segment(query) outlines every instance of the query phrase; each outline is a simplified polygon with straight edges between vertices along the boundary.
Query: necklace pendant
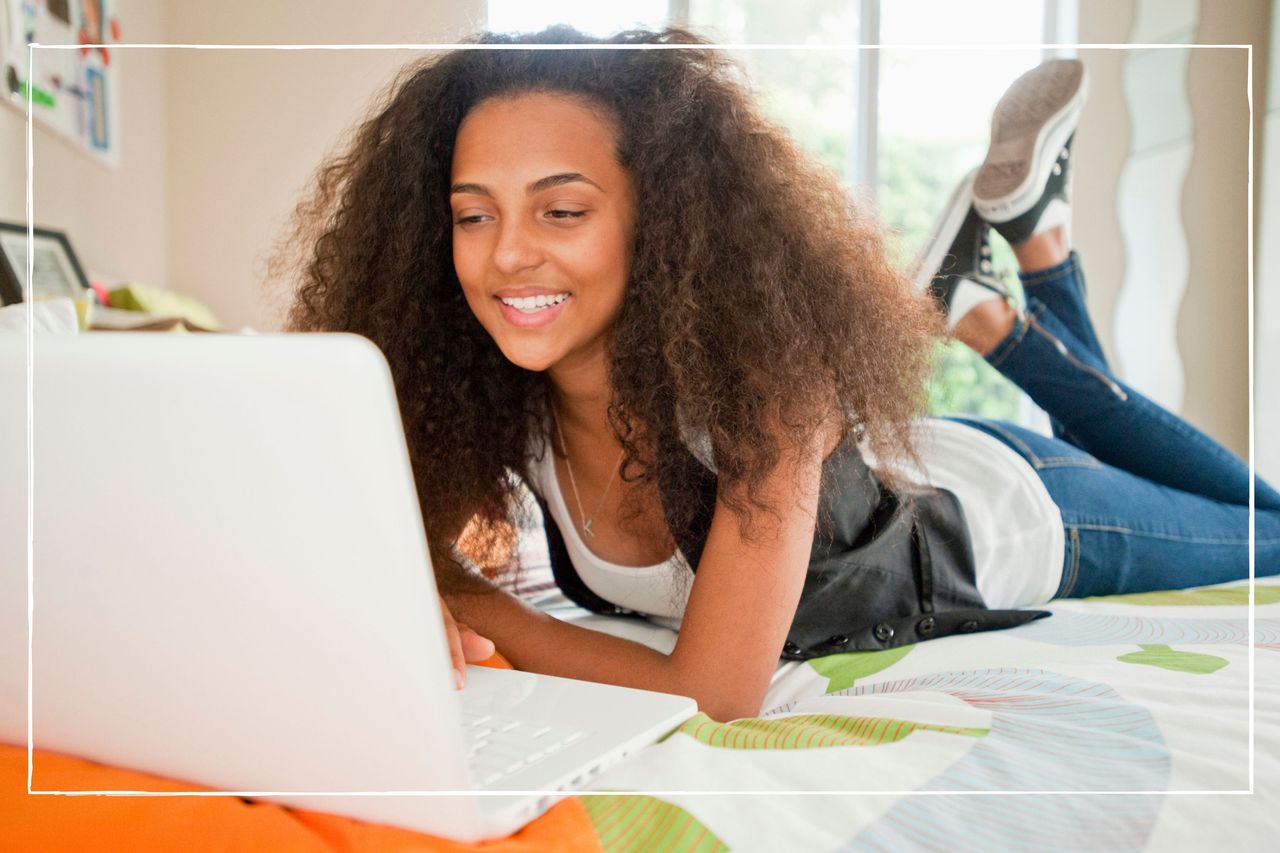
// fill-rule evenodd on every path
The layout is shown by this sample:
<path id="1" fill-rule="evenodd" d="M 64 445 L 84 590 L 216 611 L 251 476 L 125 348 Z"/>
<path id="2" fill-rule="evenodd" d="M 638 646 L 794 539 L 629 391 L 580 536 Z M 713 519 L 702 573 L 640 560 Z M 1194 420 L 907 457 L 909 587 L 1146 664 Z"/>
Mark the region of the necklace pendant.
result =
<path id="1" fill-rule="evenodd" d="M 592 519 L 587 519 L 582 522 L 582 527 L 585 535 L 589 536 L 594 537 L 594 534 L 591 528 Z"/>

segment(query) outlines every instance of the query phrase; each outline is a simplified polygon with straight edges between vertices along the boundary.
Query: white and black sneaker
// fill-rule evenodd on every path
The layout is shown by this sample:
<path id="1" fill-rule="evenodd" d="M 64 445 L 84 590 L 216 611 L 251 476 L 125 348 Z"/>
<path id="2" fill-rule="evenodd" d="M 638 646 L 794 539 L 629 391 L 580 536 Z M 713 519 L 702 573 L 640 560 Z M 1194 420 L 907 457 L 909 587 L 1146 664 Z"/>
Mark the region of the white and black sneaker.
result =
<path id="1" fill-rule="evenodd" d="M 1070 148 L 1087 93 L 1087 75 L 1083 64 L 1077 59 L 1050 59 L 1019 77 L 1000 99 L 993 114 L 990 146 L 984 161 L 975 174 L 972 199 L 977 212 L 1013 246 L 1051 227 L 1070 224 L 1069 181 Z"/>
<path id="2" fill-rule="evenodd" d="M 932 235 L 917 257 L 912 275 L 918 289 L 929 293 L 946 316 L 948 330 L 953 329 L 963 316 L 978 304 L 994 299 L 1007 300 L 1008 292 L 993 272 L 990 239 L 990 226 L 975 210 L 972 201 L 972 190 L 975 172 L 970 172 L 958 185 L 933 227 Z"/>

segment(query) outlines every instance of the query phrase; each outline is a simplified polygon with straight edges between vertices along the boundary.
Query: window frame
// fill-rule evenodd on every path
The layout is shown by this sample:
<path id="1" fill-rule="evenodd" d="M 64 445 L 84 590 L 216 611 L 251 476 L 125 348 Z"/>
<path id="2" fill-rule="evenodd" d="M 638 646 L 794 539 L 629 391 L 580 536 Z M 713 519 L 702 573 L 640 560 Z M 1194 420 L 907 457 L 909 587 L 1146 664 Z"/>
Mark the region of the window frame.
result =
<path id="1" fill-rule="evenodd" d="M 850 152 L 850 159 L 856 168 L 849 170 L 855 183 L 874 201 L 879 196 L 878 144 L 879 140 L 879 78 L 881 49 L 865 49 L 860 51 L 858 67 L 858 101 L 854 116 L 855 128 L 852 135 L 854 150 Z M 1042 59 L 1074 56 L 1080 0 L 1042 0 Z M 884 0 L 859 0 L 860 44 L 880 47 L 880 12 Z"/>
<path id="2" fill-rule="evenodd" d="M 857 99 L 853 117 L 854 127 L 848 137 L 850 141 L 846 156 L 850 166 L 848 173 L 853 184 L 858 187 L 873 201 L 878 197 L 879 185 L 878 153 L 879 149 L 879 88 L 880 66 L 880 17 L 883 0 L 857 0 L 859 6 L 857 43 L 874 48 L 859 50 L 856 85 Z M 1080 0 L 1042 0 L 1042 56 L 1046 59 L 1056 56 L 1074 56 Z M 690 0 L 668 0 L 666 19 L 669 25 L 687 27 L 690 23 Z M 486 27 L 488 23 L 489 5 L 485 2 Z"/>

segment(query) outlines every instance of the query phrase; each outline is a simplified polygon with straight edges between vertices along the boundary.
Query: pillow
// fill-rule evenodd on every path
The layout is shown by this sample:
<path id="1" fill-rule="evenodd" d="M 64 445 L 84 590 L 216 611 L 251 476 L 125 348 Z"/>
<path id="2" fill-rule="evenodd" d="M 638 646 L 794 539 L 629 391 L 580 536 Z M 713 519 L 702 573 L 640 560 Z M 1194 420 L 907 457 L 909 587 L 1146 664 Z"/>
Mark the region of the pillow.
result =
<path id="1" fill-rule="evenodd" d="M 57 298 L 37 300 L 30 305 L 33 315 L 33 330 L 40 333 L 74 334 L 79 331 L 79 322 L 75 303 L 71 298 L 61 297 Z M 18 303 L 0 308 L 0 334 L 7 333 L 25 334 L 27 326 L 28 303 Z"/>

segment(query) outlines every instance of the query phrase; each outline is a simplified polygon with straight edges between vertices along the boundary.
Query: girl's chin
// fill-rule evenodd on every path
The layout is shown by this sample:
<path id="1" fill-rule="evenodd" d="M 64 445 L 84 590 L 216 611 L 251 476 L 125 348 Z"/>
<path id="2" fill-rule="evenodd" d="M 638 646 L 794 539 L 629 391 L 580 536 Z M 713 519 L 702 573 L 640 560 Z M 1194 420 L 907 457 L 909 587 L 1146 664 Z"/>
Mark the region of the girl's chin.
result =
<path id="1" fill-rule="evenodd" d="M 509 362 L 522 369 L 537 372 L 546 371 L 558 361 L 558 356 L 541 349 L 536 350 L 518 346 L 516 347 L 501 347 L 504 356 Z"/>

